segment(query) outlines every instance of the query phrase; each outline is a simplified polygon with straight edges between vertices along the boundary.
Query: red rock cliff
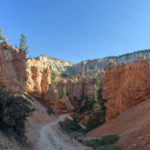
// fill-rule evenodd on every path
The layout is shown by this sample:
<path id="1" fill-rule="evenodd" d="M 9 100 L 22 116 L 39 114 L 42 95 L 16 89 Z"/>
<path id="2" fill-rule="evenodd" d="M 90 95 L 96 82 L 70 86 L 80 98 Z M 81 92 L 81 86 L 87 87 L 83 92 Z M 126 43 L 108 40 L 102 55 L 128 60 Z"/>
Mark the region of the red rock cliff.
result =
<path id="1" fill-rule="evenodd" d="M 145 58 L 143 57 L 133 63 L 123 64 L 123 63 L 118 66 L 114 65 L 116 64 L 111 63 L 105 68 L 105 72 L 103 82 L 103 98 L 108 100 L 107 105 L 106 117 L 106 121 L 108 121 L 115 117 L 119 114 L 136 105 L 150 98 L 150 74 L 149 65 Z"/>
<path id="2" fill-rule="evenodd" d="M 72 111 L 72 107 L 70 102 L 68 98 L 63 96 L 59 102 L 58 99 L 58 90 L 53 88 L 52 87 L 51 78 L 51 74 L 50 69 L 43 64 L 43 63 L 38 60 L 34 59 L 28 59 L 26 63 L 27 81 L 26 88 L 26 92 L 33 96 L 34 97 L 46 106 L 48 107 L 51 105 L 54 109 L 57 114 L 59 111 L 66 112 L 70 111 L 70 108 Z M 58 81 L 57 76 L 55 80 L 58 82 L 57 79 Z"/>
<path id="3" fill-rule="evenodd" d="M 6 85 L 6 90 L 10 92 L 15 94 L 22 95 L 24 93 L 25 87 L 26 78 L 25 65 L 25 58 L 26 56 L 24 52 L 20 51 L 12 46 L 8 46 L 6 41 L 4 41 L 4 42 L 0 44 L 0 86 Z"/>
<path id="4" fill-rule="evenodd" d="M 49 102 L 46 102 L 46 100 L 45 96 L 48 90 L 49 86 L 51 83 L 50 70 L 48 68 L 44 67 L 43 63 L 42 63 L 39 61 L 35 59 L 28 59 L 26 63 L 27 80 L 26 88 L 26 92 L 30 94 L 38 100 L 43 100 L 43 103 L 47 103 Z"/>

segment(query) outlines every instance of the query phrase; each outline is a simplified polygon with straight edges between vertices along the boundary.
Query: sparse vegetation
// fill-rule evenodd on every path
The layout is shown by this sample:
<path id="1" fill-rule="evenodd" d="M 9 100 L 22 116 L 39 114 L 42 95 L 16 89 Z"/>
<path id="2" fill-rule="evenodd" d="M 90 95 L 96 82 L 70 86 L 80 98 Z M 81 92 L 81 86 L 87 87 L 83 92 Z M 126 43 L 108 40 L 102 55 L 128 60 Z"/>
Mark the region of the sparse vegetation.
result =
<path id="1" fill-rule="evenodd" d="M 56 88 L 58 84 L 59 83 L 55 80 L 56 78 L 56 74 L 53 72 L 51 75 L 51 84 L 53 89 L 57 89 Z"/>
<path id="2" fill-rule="evenodd" d="M 86 100 L 84 105 L 80 108 L 80 113 L 84 113 L 82 112 L 88 111 L 90 115 L 91 111 L 92 106 L 93 108 L 93 104 L 92 95 L 91 94 L 87 94 L 85 100 Z"/>
<path id="3" fill-rule="evenodd" d="M 73 75 L 71 75 L 71 79 L 74 83 L 75 81 L 75 76 Z"/>
<path id="4" fill-rule="evenodd" d="M 82 133 L 83 132 L 84 134 L 83 129 L 76 120 L 77 119 L 71 120 L 67 118 L 66 117 L 65 121 L 59 122 L 59 123 L 63 130 L 67 132 L 68 135 L 69 133 L 69 135 L 73 132 L 78 132 Z"/>
<path id="5" fill-rule="evenodd" d="M 112 56 L 106 57 L 103 59 L 107 58 L 105 59 L 114 59 L 118 58 L 119 59 L 121 57 L 132 55 L 141 53 L 150 52 L 150 49 L 143 49 L 145 50 L 140 50 L 129 53 L 127 53 L 122 55 L 116 56 Z"/>
<path id="6" fill-rule="evenodd" d="M 23 51 L 27 54 L 28 52 L 28 46 L 26 45 L 27 41 L 25 36 L 22 32 L 19 44 L 19 49 Z M 17 46 L 16 47 L 17 49 Z"/>
<path id="7" fill-rule="evenodd" d="M 100 83 L 100 79 L 97 77 L 93 79 L 94 84 L 94 88 L 93 93 L 89 94 L 87 94 L 85 100 L 86 100 L 84 105 L 81 107 L 80 112 L 81 113 L 87 112 L 88 110 L 89 115 L 90 115 L 88 123 L 86 126 L 88 131 L 89 131 L 95 128 L 103 123 L 104 123 L 105 119 L 105 117 L 106 107 L 104 106 L 105 100 L 103 100 L 101 92 Z"/>
<path id="8" fill-rule="evenodd" d="M 100 146 L 95 148 L 94 150 L 120 150 L 122 149 L 118 146 L 112 145 L 103 145 L 105 146 Z"/>
<path id="9" fill-rule="evenodd" d="M 72 75 L 75 76 L 77 75 L 77 71 L 74 69 L 73 68 Z"/>
<path id="10" fill-rule="evenodd" d="M 59 92 L 58 90 L 58 101 L 62 100 L 61 99 L 66 93 L 67 92 L 65 86 L 62 91 L 63 92 Z"/>
<path id="11" fill-rule="evenodd" d="M 105 136 L 99 137 L 90 138 L 92 139 L 88 138 L 82 141 L 83 144 L 90 147 L 94 148 L 94 150 L 96 149 L 99 150 L 101 148 L 106 148 L 104 149 L 109 148 L 113 148 L 115 147 L 110 144 L 114 144 L 117 140 L 118 142 L 119 137 L 116 135 L 109 135 Z"/>
<path id="12" fill-rule="evenodd" d="M 69 75 L 66 74 L 68 73 L 61 73 L 61 77 L 64 78 L 68 77 Z"/>
<path id="13" fill-rule="evenodd" d="M 30 112 L 34 110 L 30 107 L 31 105 L 27 100 L 22 97 L 14 97 L 13 94 L 11 94 L 5 91 L 5 88 L 0 88 L 0 127 L 3 132 L 8 136 L 14 137 L 18 140 L 16 141 L 26 141 L 25 130 L 25 122 L 28 115 L 29 117 Z"/>
<path id="14" fill-rule="evenodd" d="M 4 41 L 2 40 L 6 39 L 2 36 L 2 30 L 0 28 L 0 40 Z"/>
<path id="15" fill-rule="evenodd" d="M 51 106 L 49 104 L 48 110 L 47 108 L 47 113 L 50 115 L 55 114 L 55 113 Z"/>
<path id="16" fill-rule="evenodd" d="M 112 144 L 113 144 L 120 138 L 116 135 L 110 135 L 106 136 L 98 137 L 93 138 L 85 137 L 86 130 L 84 129 L 80 126 L 75 118 L 72 120 L 71 120 L 67 118 L 63 121 L 59 122 L 60 125 L 65 132 L 72 138 L 77 140 L 83 144 L 87 146 L 91 147 L 95 150 L 110 150 L 108 149 L 113 150 L 121 150 L 121 148 L 117 146 L 113 146 Z"/>
<path id="17" fill-rule="evenodd" d="M 24 92 L 24 96 L 25 96 L 29 99 L 34 102 L 34 98 L 30 95 L 28 93 Z"/>

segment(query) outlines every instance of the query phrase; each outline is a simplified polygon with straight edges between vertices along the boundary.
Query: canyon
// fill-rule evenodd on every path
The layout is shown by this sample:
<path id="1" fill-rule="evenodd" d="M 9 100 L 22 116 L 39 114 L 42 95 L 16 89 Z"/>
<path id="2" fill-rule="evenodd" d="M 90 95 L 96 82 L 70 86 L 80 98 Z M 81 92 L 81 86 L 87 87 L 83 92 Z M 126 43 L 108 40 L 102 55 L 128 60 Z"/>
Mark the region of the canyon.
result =
<path id="1" fill-rule="evenodd" d="M 58 67 L 61 61 L 56 60 L 45 56 L 41 56 L 37 59 L 31 58 L 32 59 L 27 59 L 26 64 L 27 68 L 26 71 L 28 77 L 26 87 L 26 92 L 34 97 L 46 106 L 48 107 L 51 106 L 55 110 L 56 114 L 71 113 L 75 111 L 80 109 L 85 103 L 87 94 L 92 94 L 94 89 L 94 84 L 93 80 L 97 77 L 100 79 L 101 83 L 102 93 L 103 99 L 107 100 L 106 107 L 107 107 L 105 120 L 108 121 L 114 118 L 118 115 L 132 107 L 146 100 L 150 97 L 149 90 L 149 77 L 150 73 L 149 68 L 149 58 L 150 54 L 149 50 L 142 52 L 136 52 L 127 55 L 123 55 L 118 57 L 111 57 L 105 58 L 101 61 L 103 69 L 99 67 L 99 71 L 94 73 L 95 69 L 90 72 L 85 72 L 84 73 L 85 69 L 79 67 L 80 69 L 74 70 L 76 74 L 69 76 L 63 77 L 60 73 L 67 74 L 68 70 L 66 66 L 74 68 L 80 64 L 73 65 L 70 63 L 64 61 L 65 63 L 64 67 L 62 67 L 62 64 Z M 95 60 L 91 60 L 86 63 L 90 68 L 90 64 L 93 64 L 94 68 L 97 68 L 97 64 L 99 63 L 99 59 Z M 55 88 L 53 88 L 52 75 L 55 72 L 59 73 L 53 76 L 55 84 Z M 53 66 L 57 66 L 57 68 L 61 68 L 63 69 L 57 69 Z M 105 61 L 107 58 L 107 64 Z M 84 120 L 88 116 L 85 116 Z M 65 90 L 65 93 L 62 92 Z M 51 68 L 55 68 L 54 70 Z"/>
<path id="2" fill-rule="evenodd" d="M 49 67 L 39 60 L 33 58 L 26 60 L 26 69 L 27 75 L 26 92 L 34 97 L 46 106 L 48 107 L 51 106 L 55 111 L 55 113 L 59 114 L 64 113 L 71 112 L 79 107 L 84 103 L 86 95 L 89 93 L 92 93 L 94 84 L 93 81 L 93 76 L 97 76 L 98 74 L 91 76 L 82 75 L 82 76 L 78 75 L 73 77 L 62 78 L 59 74 L 53 75 L 53 70 L 50 70 L 51 66 Z"/>
<path id="3" fill-rule="evenodd" d="M 150 53 L 149 50 L 145 51 L 136 52 L 126 55 L 115 57 L 110 57 L 102 59 L 101 64 L 102 62 L 103 70 L 100 66 L 99 71 L 94 73 L 93 70 L 89 73 L 85 71 L 84 67 L 76 70 L 74 70 L 76 74 L 69 75 L 65 77 L 60 74 L 67 74 L 68 70 L 73 70 L 76 66 L 80 66 L 81 63 L 77 64 L 74 64 L 70 62 L 47 57 L 48 56 L 40 56 L 36 59 L 32 58 L 25 60 L 25 53 L 17 49 L 12 46 L 8 46 L 5 40 L 0 46 L 0 55 L 1 53 L 0 61 L 0 75 L 1 73 L 0 84 L 2 86 L 6 86 L 6 90 L 15 94 L 23 94 L 25 91 L 46 106 L 47 108 L 52 107 L 56 114 L 71 113 L 80 109 L 85 103 L 87 94 L 92 94 L 94 89 L 94 80 L 97 76 L 101 82 L 102 93 L 103 99 L 107 99 L 106 107 L 107 107 L 105 120 L 108 121 L 114 118 L 118 115 L 132 107 L 146 100 L 150 97 L 149 91 L 150 87 L 150 82 L 149 78 L 150 74 L 149 67 L 149 57 Z M 98 65 L 100 59 L 92 60 L 86 61 L 86 63 L 90 68 L 90 64 L 93 64 L 94 68 L 97 68 L 97 63 Z M 104 62 L 107 58 L 108 63 Z M 121 61 L 123 63 L 116 64 Z M 81 72 L 83 73 L 76 73 Z"/>
<path id="4" fill-rule="evenodd" d="M 72 116 L 76 115 L 81 118 L 80 121 L 81 124 L 87 125 L 91 114 L 86 109 L 86 112 L 81 114 L 80 110 L 85 104 L 87 99 L 86 98 L 88 94 L 94 95 L 95 85 L 94 81 L 97 77 L 101 81 L 99 84 L 100 88 L 99 95 L 99 103 L 101 103 L 101 100 L 106 100 L 105 107 L 106 105 L 106 115 L 105 117 L 106 123 L 99 128 L 94 130 L 87 135 L 101 135 L 100 131 L 106 128 L 107 130 L 107 123 L 111 128 L 111 122 L 116 122 L 113 120 L 119 117 L 124 119 L 124 114 L 129 113 L 129 121 L 132 122 L 130 111 L 131 109 L 138 108 L 134 116 L 139 115 L 140 117 L 142 112 L 140 106 L 144 106 L 144 108 L 147 109 L 146 104 L 150 98 L 150 72 L 149 61 L 150 51 L 146 50 L 133 53 L 116 57 L 109 57 L 102 59 L 90 60 L 75 64 L 67 61 L 50 58 L 46 56 L 40 56 L 37 58 L 32 58 L 26 59 L 26 54 L 22 51 L 17 49 L 12 46 L 7 45 L 7 41 L 0 44 L 0 87 L 5 86 L 6 90 L 16 95 L 24 95 L 24 91 L 25 92 L 33 97 L 46 107 L 48 109 L 52 108 L 56 115 L 68 114 Z M 109 133 L 109 129 L 107 134 L 119 133 L 119 131 L 115 132 L 113 128 Z M 145 124 L 145 130 L 149 124 L 144 120 Z M 121 138 L 125 135 L 120 134 Z M 123 121 L 119 119 L 119 123 Z M 125 145 L 119 144 L 123 147 Z M 32 122 L 31 119 L 29 124 Z M 128 117 L 125 118 L 128 120 Z"/>

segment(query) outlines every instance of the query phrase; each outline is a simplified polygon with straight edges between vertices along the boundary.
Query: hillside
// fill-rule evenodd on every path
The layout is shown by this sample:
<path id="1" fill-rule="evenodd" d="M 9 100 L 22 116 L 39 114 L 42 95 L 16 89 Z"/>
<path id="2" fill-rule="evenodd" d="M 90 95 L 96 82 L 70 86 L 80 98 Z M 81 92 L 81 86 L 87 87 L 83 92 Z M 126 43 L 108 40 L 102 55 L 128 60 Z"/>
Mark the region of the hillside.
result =
<path id="1" fill-rule="evenodd" d="M 134 147 L 135 149 L 136 150 L 140 150 L 137 148 L 143 147 L 141 146 L 148 147 L 149 147 L 149 149 L 145 149 L 148 150 L 150 149 L 150 108 L 150 100 L 148 100 L 134 107 L 123 113 L 114 119 L 93 130 L 86 135 L 89 136 L 100 136 L 112 134 L 116 134 L 120 136 L 120 139 L 116 144 L 122 147 L 123 150 L 132 150 Z"/>

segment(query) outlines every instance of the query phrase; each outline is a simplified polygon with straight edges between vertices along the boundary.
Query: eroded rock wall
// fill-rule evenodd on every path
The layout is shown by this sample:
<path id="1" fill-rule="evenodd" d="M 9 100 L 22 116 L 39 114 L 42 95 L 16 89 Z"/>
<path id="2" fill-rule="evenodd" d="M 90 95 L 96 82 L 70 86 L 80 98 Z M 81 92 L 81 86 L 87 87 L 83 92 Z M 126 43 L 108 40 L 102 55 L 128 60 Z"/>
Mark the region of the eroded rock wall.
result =
<path id="1" fill-rule="evenodd" d="M 11 92 L 12 93 L 17 95 L 21 95 L 24 93 L 26 81 L 25 61 L 26 60 L 25 57 L 26 57 L 25 53 L 17 49 L 12 46 L 8 46 L 7 43 L 8 42 L 4 42 L 0 44 L 0 86 L 5 86 L 7 91 Z"/>
<path id="2" fill-rule="evenodd" d="M 55 73 L 60 74 L 64 72 L 66 72 L 67 75 L 68 73 L 70 68 L 73 64 L 71 62 L 63 60 L 61 60 L 54 58 L 49 57 L 42 55 L 41 55 L 36 59 L 39 61 L 43 63 L 45 67 L 48 67 L 51 71 Z"/>
<path id="3" fill-rule="evenodd" d="M 26 67 L 27 77 L 26 92 L 30 94 L 38 100 L 43 102 L 44 103 L 49 103 L 47 102 L 46 102 L 46 98 L 45 96 L 49 88 L 49 86 L 51 83 L 50 71 L 48 67 L 47 69 L 43 64 L 43 63 L 35 59 L 28 59 L 26 63 Z"/>
<path id="4" fill-rule="evenodd" d="M 68 78 L 61 80 L 58 84 L 57 88 L 56 88 L 58 92 L 58 93 L 62 93 L 63 89 L 66 89 L 66 92 L 65 97 L 70 101 L 74 111 L 81 107 L 84 103 L 85 101 L 86 95 L 92 93 L 93 89 L 93 78 L 83 77 L 77 77 L 74 79 Z"/>
<path id="5" fill-rule="evenodd" d="M 26 63 L 26 67 L 27 77 L 26 92 L 34 97 L 39 101 L 45 105 L 45 106 L 49 107 L 51 106 L 57 113 L 61 109 L 62 112 L 66 111 L 66 112 L 70 110 L 71 106 L 70 108 L 71 104 L 70 101 L 64 97 L 62 97 L 62 99 L 61 103 L 58 100 L 58 93 L 57 89 L 53 89 L 51 79 L 51 73 L 49 67 L 45 66 L 44 63 L 36 59 L 31 58 L 33 59 L 28 59 Z M 56 81 L 58 80 L 56 76 Z M 62 110 L 61 108 L 62 105 Z M 59 105 L 61 104 L 61 106 Z"/>
<path id="6" fill-rule="evenodd" d="M 26 92 L 34 97 L 46 106 L 48 107 L 51 106 L 57 114 L 71 112 L 74 110 L 76 110 L 80 107 L 81 107 L 85 100 L 85 98 L 88 93 L 90 94 L 93 90 L 94 84 L 93 79 L 92 77 L 83 75 L 84 76 L 79 76 L 64 78 L 59 77 L 61 76 L 55 76 L 55 79 L 53 79 L 57 83 L 55 89 L 53 86 L 52 77 L 51 71 L 49 67 L 42 62 L 36 59 L 31 58 L 33 59 L 28 59 L 26 63 L 27 81 L 26 88 Z M 65 93 L 62 91 L 65 90 Z"/>
<path id="7" fill-rule="evenodd" d="M 128 63 L 126 64 L 122 63 L 116 67 L 115 63 L 111 63 L 105 68 L 105 72 L 103 82 L 103 98 L 108 100 L 107 102 L 106 121 L 108 121 L 115 117 L 121 113 L 138 104 L 150 98 L 150 73 L 149 64 L 147 60 L 143 57 L 134 62 L 132 65 L 132 63 Z"/>

